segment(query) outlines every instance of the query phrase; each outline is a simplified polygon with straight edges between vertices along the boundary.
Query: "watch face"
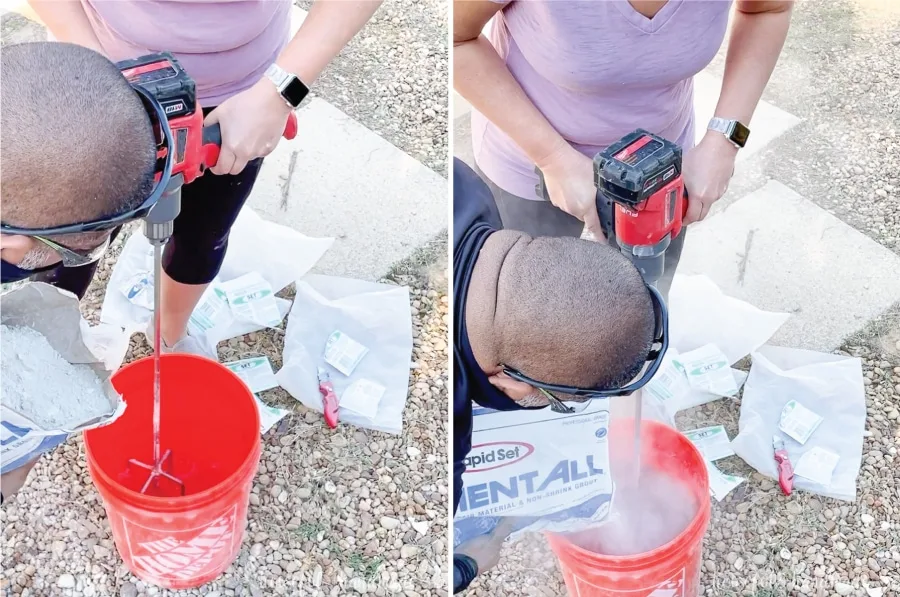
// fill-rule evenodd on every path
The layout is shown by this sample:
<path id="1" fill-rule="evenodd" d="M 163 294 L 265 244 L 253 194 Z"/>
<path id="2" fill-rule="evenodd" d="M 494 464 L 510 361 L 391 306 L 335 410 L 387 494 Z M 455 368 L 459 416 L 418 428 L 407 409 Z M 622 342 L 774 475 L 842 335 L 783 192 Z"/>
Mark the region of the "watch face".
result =
<path id="1" fill-rule="evenodd" d="M 282 94 L 288 102 L 296 108 L 302 101 L 305 98 L 309 91 L 305 84 L 297 78 L 293 76 L 285 87 Z"/>
<path id="2" fill-rule="evenodd" d="M 750 132 L 748 128 L 739 122 L 735 121 L 731 136 L 732 141 L 740 147 L 744 147 L 746 145 Z"/>

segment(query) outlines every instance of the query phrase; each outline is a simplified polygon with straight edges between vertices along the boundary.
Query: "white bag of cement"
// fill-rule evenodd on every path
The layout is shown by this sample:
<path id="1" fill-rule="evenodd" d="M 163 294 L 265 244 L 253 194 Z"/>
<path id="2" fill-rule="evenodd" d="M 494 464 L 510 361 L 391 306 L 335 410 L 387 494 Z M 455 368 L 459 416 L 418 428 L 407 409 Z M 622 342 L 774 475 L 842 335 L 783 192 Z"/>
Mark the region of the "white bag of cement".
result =
<path id="1" fill-rule="evenodd" d="M 747 303 L 725 295 L 708 277 L 699 275 L 693 276 L 675 275 L 669 296 L 670 346 L 674 347 L 681 353 L 689 352 L 709 344 L 715 344 L 727 358 L 728 364 L 732 365 L 767 342 L 789 318 L 789 314 L 763 311 Z"/>
<path id="2" fill-rule="evenodd" d="M 772 437 L 782 437 L 791 461 L 796 468 L 808 451 L 817 450 L 816 454 L 831 453 L 839 457 L 827 484 L 795 475 L 794 486 L 799 489 L 842 500 L 853 501 L 856 495 L 856 481 L 861 463 L 866 414 L 866 406 L 861 359 L 804 350 L 765 346 L 752 354 L 753 363 L 743 394 L 738 435 L 731 441 L 735 453 L 764 475 L 777 479 L 777 470 L 773 455 Z M 783 409 L 792 400 L 823 418 L 803 445 L 779 430 Z"/>
<path id="3" fill-rule="evenodd" d="M 72 433 L 108 424 L 124 412 L 125 404 L 109 382 L 112 370 L 118 367 L 124 354 L 121 330 L 116 336 L 108 327 L 95 332 L 81 316 L 77 297 L 44 283 L 30 283 L 16 288 L 3 295 L 0 316 L 2 327 L 2 373 L 0 377 L 0 446 L 0 469 L 5 473 L 14 470 L 64 441 Z M 101 349 L 97 355 L 92 349 Z"/>
<path id="4" fill-rule="evenodd" d="M 317 367 L 326 367 L 339 399 L 356 381 L 367 380 L 366 388 L 380 387 L 384 389 L 377 398 L 377 407 L 373 417 L 357 411 L 365 410 L 355 403 L 354 410 L 341 408 L 339 414 L 340 422 L 395 434 L 401 433 L 409 382 L 409 368 L 412 352 L 412 329 L 408 288 L 350 279 L 310 274 L 296 284 L 296 294 L 288 320 L 284 344 L 283 365 L 276 375 L 279 384 L 295 398 L 311 409 L 323 412 L 322 399 L 318 389 Z M 326 346 L 336 329 L 368 350 L 348 376 L 324 362 Z"/>
<path id="5" fill-rule="evenodd" d="M 232 229 L 224 262 L 215 284 L 221 291 L 221 285 L 253 272 L 260 275 L 275 293 L 306 274 L 330 247 L 334 238 L 311 238 L 284 226 L 263 220 L 249 208 L 243 208 Z M 152 295 L 153 250 L 141 230 L 135 230 L 126 242 L 111 275 L 101 311 L 101 321 L 132 332 L 145 331 L 152 317 L 151 303 L 144 300 Z M 220 341 L 262 329 L 265 325 L 252 321 L 234 319 L 228 320 L 216 300 L 216 294 L 205 295 L 192 317 L 189 333 L 212 348 Z M 290 302 L 275 298 L 282 319 L 290 309 Z M 212 315 L 216 318 L 214 325 L 209 320 Z M 215 292 L 211 286 L 209 293 Z"/>
<path id="6" fill-rule="evenodd" d="M 613 491 L 613 484 L 609 468 L 608 434 L 610 419 L 609 400 L 595 399 L 578 406 L 580 411 L 572 414 L 557 414 L 548 409 L 500 412 L 478 407 L 474 408 L 472 449 L 466 460 L 462 494 L 454 523 L 454 545 L 458 545 L 476 536 L 490 532 L 505 518 L 515 518 L 511 534 L 547 530 L 561 532 L 580 530 L 592 525 L 602 524 L 608 517 Z"/>

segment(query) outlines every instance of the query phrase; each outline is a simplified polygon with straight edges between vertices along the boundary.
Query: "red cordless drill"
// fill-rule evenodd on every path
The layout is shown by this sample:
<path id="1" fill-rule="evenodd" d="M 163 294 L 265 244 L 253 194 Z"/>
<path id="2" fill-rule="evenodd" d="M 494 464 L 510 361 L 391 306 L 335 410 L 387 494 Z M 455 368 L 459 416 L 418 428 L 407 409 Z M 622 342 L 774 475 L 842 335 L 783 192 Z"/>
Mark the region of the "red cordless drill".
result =
<path id="1" fill-rule="evenodd" d="M 682 150 L 677 145 L 639 128 L 594 157 L 594 181 L 598 190 L 596 200 L 598 213 L 604 233 L 608 239 L 614 239 L 623 254 L 633 262 L 647 283 L 654 286 L 664 273 L 664 255 L 672 239 L 680 234 L 684 215 L 687 209 L 686 194 L 681 174 Z M 539 196 L 549 199 L 542 176 L 537 189 Z"/>
<path id="2" fill-rule="evenodd" d="M 170 52 L 162 52 L 116 63 L 125 77 L 133 86 L 139 86 L 155 98 L 163 108 L 172 134 L 173 147 L 159 149 L 158 157 L 162 158 L 168 151 L 173 153 L 171 178 L 166 192 L 145 219 L 145 233 L 152 244 L 165 244 L 172 233 L 174 219 L 180 212 L 180 191 L 182 186 L 193 181 L 217 162 L 221 145 L 221 134 L 218 124 L 207 127 L 203 126 L 204 114 L 197 101 L 195 83 Z M 296 115 L 292 112 L 289 116 L 283 136 L 290 140 L 296 136 L 297 128 Z"/>

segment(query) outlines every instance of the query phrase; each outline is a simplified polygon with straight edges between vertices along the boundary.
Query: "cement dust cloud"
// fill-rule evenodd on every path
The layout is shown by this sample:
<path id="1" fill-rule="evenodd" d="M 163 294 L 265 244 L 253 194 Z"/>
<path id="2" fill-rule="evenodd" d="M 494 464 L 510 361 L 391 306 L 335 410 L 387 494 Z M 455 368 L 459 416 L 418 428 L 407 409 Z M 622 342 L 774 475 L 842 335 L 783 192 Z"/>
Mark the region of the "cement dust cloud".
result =
<path id="1" fill-rule="evenodd" d="M 667 543 L 679 535 L 690 523 L 696 515 L 699 506 L 688 485 L 658 470 L 644 469 L 640 475 L 640 484 L 621 484 L 617 487 L 609 522 L 602 527 L 573 533 L 567 537 L 573 543 L 584 549 L 600 554 L 614 556 L 634 555 L 650 551 Z"/>

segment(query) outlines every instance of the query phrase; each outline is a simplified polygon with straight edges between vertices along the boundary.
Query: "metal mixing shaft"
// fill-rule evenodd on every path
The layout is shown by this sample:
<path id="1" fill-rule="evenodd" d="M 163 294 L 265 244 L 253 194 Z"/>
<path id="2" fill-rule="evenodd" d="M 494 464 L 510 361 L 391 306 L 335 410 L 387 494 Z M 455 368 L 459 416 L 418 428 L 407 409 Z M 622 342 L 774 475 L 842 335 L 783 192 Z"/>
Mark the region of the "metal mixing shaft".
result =
<path id="1" fill-rule="evenodd" d="M 153 405 L 153 460 L 151 465 L 132 458 L 128 462 L 151 472 L 141 489 L 141 493 L 145 493 L 161 476 L 178 485 L 182 496 L 185 494 L 185 485 L 181 480 L 168 473 L 164 468 L 170 462 L 171 450 L 167 450 L 161 456 L 160 435 L 161 392 L 161 353 L 162 343 L 160 310 L 161 301 L 162 250 L 174 231 L 174 221 L 180 211 L 182 178 L 180 174 L 171 179 L 166 191 L 144 220 L 144 234 L 153 246 L 154 254 L 154 314 L 153 318 L 154 326 L 153 336 L 154 354 Z"/>

